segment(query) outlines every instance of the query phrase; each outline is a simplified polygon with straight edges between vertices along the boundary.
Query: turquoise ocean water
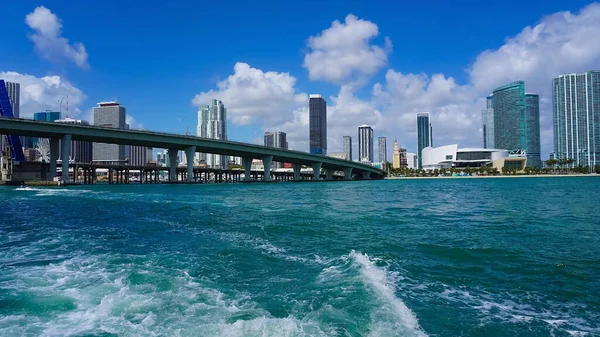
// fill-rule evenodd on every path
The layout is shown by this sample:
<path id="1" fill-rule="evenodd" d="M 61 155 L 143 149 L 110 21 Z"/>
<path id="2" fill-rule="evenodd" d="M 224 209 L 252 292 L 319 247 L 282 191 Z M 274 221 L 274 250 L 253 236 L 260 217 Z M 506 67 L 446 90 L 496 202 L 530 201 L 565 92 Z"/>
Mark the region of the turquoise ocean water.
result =
<path id="1" fill-rule="evenodd" d="M 87 186 L 20 191 L 7 187 L 0 188 L 0 336 L 600 336 L 600 177 L 575 178 L 467 179 L 352 182 L 255 184 Z"/>

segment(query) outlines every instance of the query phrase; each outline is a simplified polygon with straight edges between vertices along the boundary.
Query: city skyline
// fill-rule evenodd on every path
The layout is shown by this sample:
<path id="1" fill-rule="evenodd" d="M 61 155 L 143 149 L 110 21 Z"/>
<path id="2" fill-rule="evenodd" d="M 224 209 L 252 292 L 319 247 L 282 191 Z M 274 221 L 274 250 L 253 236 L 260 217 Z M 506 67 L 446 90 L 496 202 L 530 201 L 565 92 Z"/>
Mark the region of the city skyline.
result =
<path id="1" fill-rule="evenodd" d="M 167 88 L 176 87 L 180 90 L 157 90 L 148 85 L 153 72 L 130 72 L 138 62 L 159 61 L 151 58 L 139 61 L 145 50 L 128 49 L 117 64 L 105 38 L 115 45 L 124 43 L 123 37 L 130 35 L 105 32 L 96 39 L 86 17 L 95 18 L 106 4 L 92 6 L 66 5 L 51 2 L 45 8 L 16 3 L 7 10 L 7 24 L 22 27 L 4 41 L 11 51 L 0 69 L 0 77 L 22 84 L 24 117 L 45 109 L 60 111 L 60 99 L 69 95 L 69 116 L 88 120 L 94 101 L 118 100 L 136 112 L 127 121 L 131 128 L 138 128 L 142 124 L 148 129 L 179 132 L 193 124 L 183 125 L 178 119 L 187 115 L 185 123 L 191 123 L 195 108 L 215 98 L 224 101 L 230 107 L 228 136 L 233 140 L 252 142 L 256 134 L 268 129 L 287 131 L 290 148 L 305 151 L 310 149 L 305 135 L 299 132 L 305 125 L 308 108 L 308 92 L 320 92 L 329 103 L 328 152 L 342 151 L 342 137 L 352 125 L 372 124 L 378 135 L 389 137 L 401 136 L 401 143 L 414 152 L 416 148 L 415 131 L 406 119 L 416 111 L 430 111 L 432 123 L 438 125 L 436 140 L 441 144 L 460 143 L 466 146 L 480 146 L 481 138 L 463 139 L 464 134 L 482 134 L 481 111 L 485 97 L 496 86 L 523 78 L 530 89 L 540 95 L 542 158 L 554 150 L 552 125 L 551 80 L 560 74 L 584 72 L 597 67 L 600 53 L 580 43 L 578 36 L 593 35 L 598 30 L 596 4 L 578 1 L 567 4 L 552 0 L 518 13 L 519 20 L 505 20 L 502 25 L 478 25 L 479 38 L 467 43 L 453 54 L 425 52 L 415 47 L 415 60 L 407 62 L 406 57 L 396 52 L 415 43 L 403 40 L 402 23 L 377 13 L 370 13 L 361 5 L 350 5 L 340 9 L 329 3 L 318 19 L 276 47 L 267 43 L 262 46 L 281 54 L 279 63 L 260 58 L 251 47 L 242 43 L 226 45 L 218 56 L 205 53 L 201 56 L 212 60 L 209 74 L 198 70 L 196 56 L 193 63 L 184 57 L 187 53 L 168 53 L 170 63 L 160 62 L 145 69 L 166 69 L 160 78 Z M 328 38 L 352 29 L 363 32 L 345 53 L 349 55 L 366 55 L 361 64 L 329 63 L 329 56 L 341 47 L 328 44 Z M 62 43 L 63 49 L 47 49 L 30 36 L 44 37 L 41 27 L 34 24 L 36 17 L 60 23 L 62 30 L 54 43 Z M 582 51 L 573 57 L 551 52 L 568 43 Z M 127 24 L 127 8 L 114 19 L 115 26 Z M 450 44 L 458 27 L 451 26 L 443 40 Z M 514 18 L 515 14 L 496 9 L 493 16 Z M 437 15 L 453 10 L 452 6 L 440 4 Z M 267 34 L 290 33 L 285 24 L 280 31 Z M 544 33 L 533 37 L 528 27 Z M 158 11 L 157 7 L 149 6 L 141 11 Z M 518 67 L 519 62 L 530 62 L 530 67 Z M 238 56 L 242 51 L 252 56 L 243 59 Z M 530 60 L 523 60 L 515 55 L 529 55 Z M 174 9 L 167 6 L 160 9 L 166 13 Z M 481 14 L 492 9 L 482 8 L 476 11 Z M 228 62 L 222 62 L 223 55 L 229 55 Z M 176 112 L 164 117 L 162 111 Z M 182 73 L 190 74 L 187 79 L 180 78 Z M 518 50 L 514 56 L 505 50 Z M 79 41 L 84 49 L 75 49 Z M 440 43 L 428 43 L 434 49 Z M 132 38 L 145 39 L 144 34 Z M 214 40 L 220 46 L 223 40 Z M 175 45 L 170 50 L 181 48 Z"/>

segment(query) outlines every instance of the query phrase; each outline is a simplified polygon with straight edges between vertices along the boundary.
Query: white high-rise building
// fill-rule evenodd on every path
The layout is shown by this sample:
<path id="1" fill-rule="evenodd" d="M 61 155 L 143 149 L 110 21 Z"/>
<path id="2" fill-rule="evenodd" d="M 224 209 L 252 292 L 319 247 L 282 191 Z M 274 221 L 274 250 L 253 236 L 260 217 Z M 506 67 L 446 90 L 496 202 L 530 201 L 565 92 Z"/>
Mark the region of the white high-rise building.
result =
<path id="1" fill-rule="evenodd" d="M 359 155 L 358 159 L 362 162 L 373 162 L 373 129 L 368 125 L 363 125 L 358 127 L 358 131 Z"/>
<path id="2" fill-rule="evenodd" d="M 222 101 L 213 99 L 212 104 L 199 107 L 198 114 L 197 136 L 204 138 L 227 140 L 226 117 L 226 109 Z M 228 156 L 217 154 L 211 154 L 199 153 L 199 160 L 205 162 L 207 167 L 221 169 L 227 168 L 229 159 Z"/>
<path id="3" fill-rule="evenodd" d="M 379 158 L 379 162 L 384 163 L 388 162 L 387 161 L 387 146 L 386 137 L 378 137 L 378 148 Z"/>
<path id="4" fill-rule="evenodd" d="M 351 161 L 353 156 L 352 155 L 352 140 L 351 136 L 343 136 L 343 151 L 345 155 L 345 158 L 343 159 L 349 160 Z"/>
<path id="5" fill-rule="evenodd" d="M 117 102 L 112 101 L 110 102 L 99 102 L 97 107 L 93 107 L 94 117 L 94 126 L 108 127 L 122 129 L 128 129 L 128 125 L 126 123 L 126 108 L 122 106 Z M 106 162 L 124 162 L 127 158 L 128 146 L 116 144 L 97 143 L 93 143 L 93 161 Z"/>

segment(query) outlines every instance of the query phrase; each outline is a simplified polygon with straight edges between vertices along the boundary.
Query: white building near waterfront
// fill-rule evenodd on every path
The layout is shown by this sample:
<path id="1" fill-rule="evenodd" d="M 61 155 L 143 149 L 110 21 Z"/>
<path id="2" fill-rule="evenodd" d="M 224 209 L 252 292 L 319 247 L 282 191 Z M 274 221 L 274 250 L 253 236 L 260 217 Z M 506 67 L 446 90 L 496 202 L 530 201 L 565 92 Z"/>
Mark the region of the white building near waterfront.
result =
<path id="1" fill-rule="evenodd" d="M 213 99 L 211 104 L 199 107 L 198 113 L 197 136 L 203 138 L 227 140 L 226 115 L 226 109 L 222 101 Z M 229 160 L 228 156 L 217 154 L 198 153 L 198 162 L 203 161 L 207 167 L 221 169 L 227 168 Z"/>
<path id="2" fill-rule="evenodd" d="M 525 152 L 521 155 L 517 154 L 511 155 L 508 150 L 498 149 L 470 148 L 458 148 L 458 144 L 453 144 L 434 148 L 432 147 L 427 147 L 422 150 L 422 156 L 421 160 L 423 169 L 427 170 L 474 167 L 491 166 L 500 169 L 505 166 L 514 169 L 521 170 L 525 167 L 527 159 Z"/>

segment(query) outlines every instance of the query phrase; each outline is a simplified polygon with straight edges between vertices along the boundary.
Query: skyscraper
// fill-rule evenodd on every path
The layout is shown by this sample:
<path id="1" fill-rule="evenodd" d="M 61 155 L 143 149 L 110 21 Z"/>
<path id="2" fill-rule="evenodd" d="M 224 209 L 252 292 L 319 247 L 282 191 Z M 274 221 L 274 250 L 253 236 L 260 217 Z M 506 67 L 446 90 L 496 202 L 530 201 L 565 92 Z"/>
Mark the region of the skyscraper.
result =
<path id="1" fill-rule="evenodd" d="M 52 111 L 46 110 L 48 111 L 34 113 L 33 119 L 36 121 L 44 121 L 53 122 L 61 119 L 61 114 L 60 112 Z M 32 137 L 31 140 L 31 146 L 36 148 L 38 139 L 37 137 Z"/>
<path id="2" fill-rule="evenodd" d="M 373 162 L 373 129 L 368 125 L 363 125 L 358 127 L 359 155 L 359 161 L 364 161 Z"/>
<path id="3" fill-rule="evenodd" d="M 278 131 L 273 135 L 274 141 L 274 147 L 282 149 L 287 149 L 287 134 L 284 132 Z"/>
<path id="4" fill-rule="evenodd" d="M 495 148 L 494 143 L 494 120 L 493 99 L 493 95 L 491 95 L 486 98 L 486 109 L 482 110 L 483 137 L 483 147 L 491 149 Z"/>
<path id="5" fill-rule="evenodd" d="M 378 146 L 379 162 L 384 163 L 388 162 L 387 161 L 387 148 L 386 137 L 378 137 Z"/>
<path id="6" fill-rule="evenodd" d="M 535 94 L 525 93 L 526 132 L 526 141 L 527 161 L 529 166 L 538 168 L 542 168 L 541 156 L 540 133 L 539 100 L 539 95 Z"/>
<path id="7" fill-rule="evenodd" d="M 201 106 L 198 111 L 197 137 L 214 139 L 227 140 L 226 117 L 226 109 L 222 101 L 213 99 L 211 105 Z M 208 154 L 200 153 L 200 160 L 204 160 L 208 168 L 226 168 L 229 160 L 228 156 L 217 154 Z"/>
<path id="8" fill-rule="evenodd" d="M 557 159 L 574 159 L 573 166 L 582 166 L 592 167 L 600 164 L 600 71 L 596 70 L 580 74 L 565 74 L 553 79 L 553 111 L 554 133 L 554 151 Z"/>
<path id="9" fill-rule="evenodd" d="M 94 125 L 97 126 L 122 129 L 127 129 L 126 121 L 126 108 L 122 106 L 117 102 L 99 102 L 97 107 L 93 107 L 94 119 Z M 124 145 L 99 143 L 93 143 L 93 160 L 95 161 L 114 162 L 126 160 L 126 146 Z"/>
<path id="10" fill-rule="evenodd" d="M 418 168 L 422 168 L 422 164 L 421 157 L 423 148 L 433 146 L 432 141 L 432 129 L 430 121 L 430 117 L 429 112 L 424 112 L 422 113 L 417 113 L 417 144 L 418 150 L 417 154 L 418 160 Z"/>
<path id="11" fill-rule="evenodd" d="M 267 131 L 267 132 L 264 133 L 264 146 L 269 147 L 274 147 L 274 137 L 273 133 Z"/>
<path id="12" fill-rule="evenodd" d="M 143 146 L 131 145 L 129 147 L 129 165 L 138 166 L 143 166 L 148 164 L 148 162 L 152 160 L 152 148 L 147 147 Z"/>
<path id="13" fill-rule="evenodd" d="M 352 155 L 352 140 L 351 136 L 343 136 L 343 150 L 345 155 L 345 159 L 351 161 L 353 156 Z"/>
<path id="14" fill-rule="evenodd" d="M 499 149 L 514 150 L 525 150 L 527 155 L 527 166 L 537 167 L 541 167 L 540 154 L 539 111 L 539 97 L 535 94 L 525 94 L 524 81 L 516 81 L 494 89 L 492 98 L 494 123 L 494 147 Z"/>
<path id="15" fill-rule="evenodd" d="M 20 85 L 19 83 L 4 81 L 5 86 L 8 94 L 10 105 L 12 109 L 12 114 L 14 118 L 20 118 Z M 9 153 L 8 148 L 8 142 L 5 135 L 0 135 L 0 157 L 4 153 Z"/>
<path id="16" fill-rule="evenodd" d="M 318 94 L 311 94 L 309 101 L 309 133 L 310 153 L 314 154 L 327 155 L 327 112 L 326 101 Z"/>

